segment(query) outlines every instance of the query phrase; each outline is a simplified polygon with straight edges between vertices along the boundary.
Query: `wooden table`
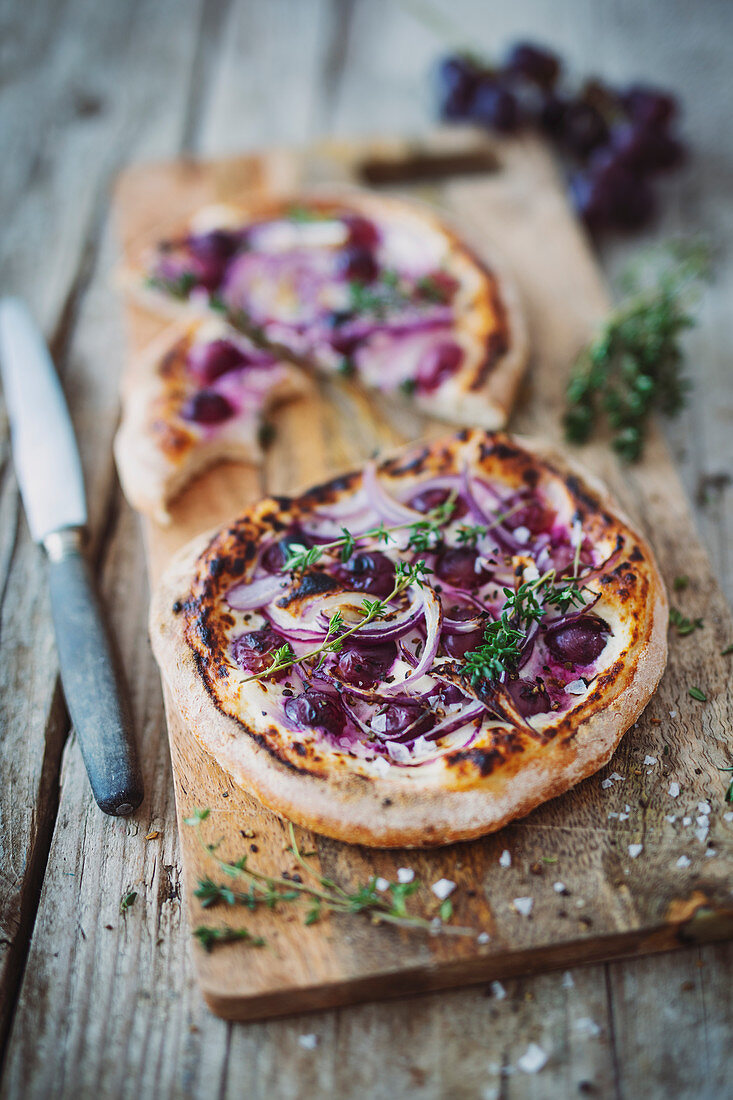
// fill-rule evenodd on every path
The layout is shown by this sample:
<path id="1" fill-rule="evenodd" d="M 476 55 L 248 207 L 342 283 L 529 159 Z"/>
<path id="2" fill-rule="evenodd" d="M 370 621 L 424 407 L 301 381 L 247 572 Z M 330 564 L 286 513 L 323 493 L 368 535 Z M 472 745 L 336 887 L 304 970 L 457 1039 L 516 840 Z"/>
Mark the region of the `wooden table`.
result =
<path id="1" fill-rule="evenodd" d="M 5 1048 L 1 1095 L 16 1097 L 443 1097 L 722 1097 L 730 1094 L 731 944 L 507 982 L 504 989 L 473 989 L 253 1025 L 227 1025 L 208 1014 L 193 983 L 189 939 L 181 909 L 179 856 L 159 682 L 144 633 L 147 595 L 137 520 L 121 498 L 110 457 L 123 345 L 120 304 L 110 281 L 116 242 L 108 217 L 108 187 L 117 169 L 131 159 L 234 152 L 266 143 L 302 141 L 329 132 L 421 131 L 431 120 L 426 70 L 442 43 L 400 3 L 374 0 L 157 0 L 16 4 L 3 0 L 0 35 L 4 74 L 0 90 L 1 289 L 26 296 L 48 335 L 74 415 L 86 473 L 94 551 L 131 685 L 148 795 L 135 822 L 104 818 L 92 801 L 77 744 L 60 695 L 41 552 L 30 542 L 8 454 L 7 424 L 0 425 L 0 811 L 1 815 L 0 1038 Z M 596 70 L 612 79 L 645 76 L 677 87 L 687 106 L 687 132 L 696 152 L 690 168 L 664 185 L 665 214 L 655 233 L 704 228 L 721 244 L 720 277 L 704 301 L 701 326 L 689 339 L 689 359 L 696 386 L 692 403 L 669 433 L 704 538 L 729 595 L 733 597 L 731 461 L 733 457 L 730 311 L 733 229 L 729 196 L 733 157 L 729 116 L 733 9 L 718 2 L 517 0 L 512 4 L 441 0 L 472 46 L 491 52 L 521 33 L 554 43 L 579 71 Z M 531 1041 L 550 1054 L 546 1067 L 534 1077 L 516 1068 Z M 631 246 L 618 242 L 602 250 L 609 271 L 618 270 Z M 123 914 L 119 899 L 133 890 L 138 897 Z"/>

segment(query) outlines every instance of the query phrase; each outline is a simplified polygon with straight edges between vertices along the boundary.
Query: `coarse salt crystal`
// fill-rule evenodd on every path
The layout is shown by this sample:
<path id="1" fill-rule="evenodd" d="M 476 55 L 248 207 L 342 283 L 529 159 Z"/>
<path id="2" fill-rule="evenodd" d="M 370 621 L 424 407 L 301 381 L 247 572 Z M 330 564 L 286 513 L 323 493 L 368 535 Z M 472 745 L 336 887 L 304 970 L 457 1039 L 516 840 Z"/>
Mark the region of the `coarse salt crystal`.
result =
<path id="1" fill-rule="evenodd" d="M 699 813 L 705 815 L 709 815 L 711 812 L 711 807 L 709 803 L 705 802 L 698 802 L 697 808 Z"/>
<path id="2" fill-rule="evenodd" d="M 443 901 L 453 892 L 456 887 L 456 883 L 443 877 L 431 886 L 431 890 L 439 900 Z"/>
<path id="3" fill-rule="evenodd" d="M 629 813 L 620 813 L 619 816 L 619 821 L 625 821 L 629 819 Z"/>
<path id="4" fill-rule="evenodd" d="M 630 805 L 628 804 L 627 803 L 624 807 L 624 812 L 629 813 L 630 813 Z"/>
<path id="5" fill-rule="evenodd" d="M 390 885 L 389 881 L 382 877 L 377 877 L 375 881 L 375 886 L 376 890 L 380 892 L 384 892 L 388 890 Z"/>
<path id="6" fill-rule="evenodd" d="M 574 988 L 575 985 L 573 977 L 570 971 L 564 971 L 562 981 L 562 986 L 567 989 Z"/>
<path id="7" fill-rule="evenodd" d="M 532 897 L 520 897 L 513 900 L 513 905 L 516 911 L 522 915 L 529 916 L 532 910 L 534 902 Z"/>
<path id="8" fill-rule="evenodd" d="M 705 857 L 708 858 L 712 858 L 716 856 L 717 854 L 717 850 L 708 848 L 705 853 Z"/>
<path id="9" fill-rule="evenodd" d="M 613 783 L 611 779 L 606 778 L 602 780 L 601 785 L 602 789 L 608 789 L 612 787 Z"/>
<path id="10" fill-rule="evenodd" d="M 542 1070 L 548 1061 L 548 1055 L 537 1043 L 530 1043 L 526 1052 L 517 1060 L 517 1067 L 524 1072 L 529 1074 L 533 1074 Z"/>
<path id="11" fill-rule="evenodd" d="M 723 814 L 723 819 L 728 822 L 733 822 L 733 811 L 728 811 Z"/>
<path id="12" fill-rule="evenodd" d="M 433 747 L 425 736 L 421 735 L 414 741 L 413 748 L 413 756 L 418 756 L 425 752 L 429 748 L 431 752 L 434 751 Z"/>
<path id="13" fill-rule="evenodd" d="M 628 846 L 628 851 L 630 858 L 636 859 L 641 853 L 643 849 L 643 844 L 632 844 Z"/>
<path id="14" fill-rule="evenodd" d="M 397 869 L 397 878 L 399 883 L 404 884 L 410 883 L 414 880 L 415 874 L 414 869 L 402 867 Z"/>
<path id="15" fill-rule="evenodd" d="M 371 720 L 370 727 L 374 732 L 381 733 L 386 732 L 387 724 L 387 713 L 385 712 L 374 715 Z"/>
<path id="16" fill-rule="evenodd" d="M 498 981 L 491 981 L 490 987 L 494 998 L 498 1000 L 503 1000 L 507 997 L 506 991 L 502 984 Z"/>
<path id="17" fill-rule="evenodd" d="M 553 888 L 555 892 L 561 894 L 565 892 L 566 888 L 565 884 L 559 881 L 557 881 L 553 884 Z"/>
<path id="18" fill-rule="evenodd" d="M 388 774 L 390 771 L 390 766 L 387 760 L 382 756 L 378 756 L 373 761 L 374 770 L 379 774 L 384 775 Z"/>
<path id="19" fill-rule="evenodd" d="M 683 826 L 689 826 L 692 822 L 692 818 L 689 816 L 685 816 L 682 818 L 682 822 Z"/>
<path id="20" fill-rule="evenodd" d="M 511 855 L 509 850 L 504 850 L 501 855 L 499 859 L 499 863 L 502 867 L 507 868 L 511 867 L 512 862 Z"/>
<path id="21" fill-rule="evenodd" d="M 671 718 L 675 718 L 677 715 L 677 711 L 675 710 L 671 710 L 670 709 L 669 714 Z"/>
<path id="22" fill-rule="evenodd" d="M 691 862 L 690 858 L 685 855 L 681 855 L 676 862 L 676 866 L 679 868 L 686 868 L 690 866 Z"/>
<path id="23" fill-rule="evenodd" d="M 669 795 L 674 798 L 678 797 L 680 793 L 680 784 L 674 781 L 670 783 L 668 790 Z"/>
<path id="24" fill-rule="evenodd" d="M 705 842 L 707 838 L 708 828 L 702 828 L 702 827 L 695 830 L 695 836 L 701 843 Z"/>
<path id="25" fill-rule="evenodd" d="M 521 543 L 525 543 L 529 541 L 531 534 L 530 530 L 525 526 L 519 526 L 514 529 L 513 534 L 516 540 Z"/>
<path id="26" fill-rule="evenodd" d="M 477 942 L 480 944 L 487 944 L 490 940 L 490 935 L 486 932 L 481 932 L 477 937 Z"/>
<path id="27" fill-rule="evenodd" d="M 644 761 L 644 766 L 649 766 L 656 765 L 658 761 L 656 757 L 648 755 L 646 755 Z"/>
<path id="28" fill-rule="evenodd" d="M 577 695 L 581 695 L 585 693 L 587 689 L 587 685 L 583 679 L 577 679 L 565 685 L 565 691 L 570 694 Z"/>
<path id="29" fill-rule="evenodd" d="M 608 817 L 609 819 L 613 818 L 617 818 L 619 817 L 619 813 L 615 811 L 612 811 L 608 813 Z"/>
<path id="30" fill-rule="evenodd" d="M 598 1037 L 601 1033 L 601 1028 L 591 1017 L 581 1017 L 574 1022 L 574 1030 L 580 1035 L 591 1037 Z"/>
<path id="31" fill-rule="evenodd" d="M 614 771 L 610 777 L 613 781 L 620 782 L 624 781 L 625 777 Z"/>
<path id="32" fill-rule="evenodd" d="M 707 816 L 701 813 L 696 819 L 697 825 L 705 829 L 709 828 L 709 822 Z"/>
<path id="33" fill-rule="evenodd" d="M 677 818 L 677 815 L 665 815 L 665 820 L 669 823 L 673 825 Z"/>
<path id="34" fill-rule="evenodd" d="M 407 745 L 397 742 L 389 742 L 387 746 L 388 752 L 391 757 L 398 762 L 405 763 L 411 759 L 411 754 Z"/>
<path id="35" fill-rule="evenodd" d="M 301 1034 L 298 1039 L 299 1044 L 303 1049 L 310 1050 L 314 1050 L 318 1044 L 319 1040 L 319 1036 L 315 1033 Z"/>

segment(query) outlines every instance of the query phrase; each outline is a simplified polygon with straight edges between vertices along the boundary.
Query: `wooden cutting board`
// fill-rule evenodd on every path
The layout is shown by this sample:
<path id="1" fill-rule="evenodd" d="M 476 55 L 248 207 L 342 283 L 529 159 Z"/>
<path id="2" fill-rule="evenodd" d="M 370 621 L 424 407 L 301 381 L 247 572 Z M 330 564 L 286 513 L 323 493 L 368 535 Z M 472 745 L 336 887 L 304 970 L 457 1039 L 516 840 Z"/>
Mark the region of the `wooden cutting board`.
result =
<path id="1" fill-rule="evenodd" d="M 733 934 L 733 821 L 725 819 L 727 777 L 716 769 L 730 763 L 731 702 L 728 696 L 732 659 L 720 653 L 733 639 L 732 619 L 693 527 L 685 496 L 660 433 L 654 431 L 642 464 L 621 468 L 602 439 L 584 449 L 582 458 L 608 485 L 650 538 L 669 587 L 678 573 L 690 576 L 690 587 L 672 597 L 686 615 L 704 617 L 704 628 L 685 638 L 671 637 L 668 669 L 659 690 L 606 769 L 517 823 L 483 840 L 425 853 L 373 851 L 298 832 L 301 849 L 314 851 L 313 864 L 349 889 L 378 874 L 394 881 L 398 867 L 413 867 L 422 886 L 410 903 L 416 913 L 433 916 L 438 904 L 429 886 L 444 877 L 456 882 L 454 923 L 489 933 L 489 942 L 376 926 L 361 916 L 335 916 L 306 927 L 294 905 L 254 914 L 243 908 L 203 910 L 192 894 L 200 877 L 217 877 L 217 868 L 184 818 L 196 807 L 211 808 L 202 833 L 228 859 L 248 853 L 251 865 L 271 875 L 294 871 L 286 824 L 231 782 L 185 730 L 166 692 L 166 705 L 191 927 L 228 924 L 267 938 L 266 948 L 226 944 L 210 955 L 193 947 L 201 988 L 213 1012 L 231 1019 L 250 1019 L 501 978 L 513 974 L 659 950 Z M 181 162 L 131 168 L 119 179 L 116 204 L 124 250 L 128 260 L 205 202 L 237 200 L 253 193 L 283 194 L 323 182 L 348 181 L 383 186 L 433 202 L 455 220 L 473 248 L 498 248 L 514 272 L 528 315 L 533 351 L 530 371 L 511 428 L 558 441 L 564 382 L 576 353 L 610 303 L 589 244 L 568 209 L 551 157 L 538 142 L 525 138 L 500 143 L 456 131 L 423 140 L 327 144 L 301 151 L 273 150 L 232 160 L 203 163 Z M 264 492 L 290 492 L 415 438 L 450 430 L 416 416 L 397 400 L 383 401 L 340 382 L 315 384 L 312 395 L 277 412 L 275 438 L 262 471 L 232 463 L 205 474 L 179 499 L 167 530 L 143 521 L 152 584 L 173 552 L 193 535 L 229 519 Z M 129 353 L 138 352 L 162 329 L 160 320 L 128 304 Z M 532 898 L 531 915 L 522 915 L 513 904 L 516 898 Z M 704 689 L 708 701 L 700 704 L 687 694 L 692 684 Z M 621 777 L 604 789 L 601 781 L 613 773 Z M 512 866 L 499 862 L 508 850 Z"/>

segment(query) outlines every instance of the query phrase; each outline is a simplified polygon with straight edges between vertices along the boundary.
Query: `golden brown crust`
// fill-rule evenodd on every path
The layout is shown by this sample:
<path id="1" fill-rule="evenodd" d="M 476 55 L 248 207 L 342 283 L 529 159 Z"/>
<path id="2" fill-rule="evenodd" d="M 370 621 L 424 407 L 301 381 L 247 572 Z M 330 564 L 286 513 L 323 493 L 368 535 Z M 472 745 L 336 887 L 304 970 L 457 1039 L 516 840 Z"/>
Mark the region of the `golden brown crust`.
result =
<path id="1" fill-rule="evenodd" d="M 453 332 L 464 353 L 463 364 L 456 374 L 434 392 L 418 392 L 410 400 L 423 412 L 454 423 L 496 429 L 505 425 L 528 358 L 528 340 L 520 301 L 513 281 L 495 255 L 477 255 L 465 244 L 457 232 L 445 224 L 428 206 L 346 188 L 326 194 L 315 192 L 293 198 L 252 202 L 239 208 L 226 207 L 205 209 L 199 215 L 207 226 L 220 224 L 239 225 L 285 215 L 296 206 L 323 213 L 346 211 L 361 214 L 382 222 L 388 219 L 420 224 L 429 232 L 439 235 L 446 242 L 447 272 L 457 278 L 461 286 Z M 201 303 L 179 301 L 152 288 L 145 280 L 145 258 L 142 254 L 134 265 L 122 274 L 122 285 L 146 305 L 170 316 L 190 316 L 202 310 Z M 169 231 L 169 240 L 185 238 L 192 223 Z M 274 351 L 286 357 L 291 354 L 287 348 L 273 343 Z"/>
<path id="2" fill-rule="evenodd" d="M 382 464 L 379 471 L 389 487 L 457 468 L 468 460 L 487 477 L 498 472 L 509 485 L 552 484 L 554 491 L 568 493 L 586 531 L 603 546 L 614 546 L 603 580 L 604 615 L 616 615 L 613 623 L 623 643 L 582 700 L 571 708 L 532 727 L 491 723 L 468 748 L 447 751 L 434 763 L 379 773 L 369 764 L 326 746 L 318 737 L 299 736 L 278 726 L 256 699 L 267 699 L 267 688 L 259 683 L 236 712 L 226 714 L 228 674 L 220 658 L 226 632 L 226 613 L 217 612 L 216 593 L 246 575 L 262 533 L 309 514 L 314 505 L 344 497 L 359 483 L 359 471 L 290 500 L 264 500 L 227 529 L 196 541 L 180 553 L 157 589 L 151 613 L 151 631 L 155 653 L 188 729 L 236 780 L 276 811 L 305 826 L 346 841 L 377 846 L 432 846 L 477 836 L 496 829 L 573 786 L 608 761 L 626 729 L 636 720 L 656 687 L 666 663 L 667 598 L 652 553 L 602 488 L 550 451 L 525 442 L 478 432 L 463 432 L 456 438 L 409 450 Z"/>

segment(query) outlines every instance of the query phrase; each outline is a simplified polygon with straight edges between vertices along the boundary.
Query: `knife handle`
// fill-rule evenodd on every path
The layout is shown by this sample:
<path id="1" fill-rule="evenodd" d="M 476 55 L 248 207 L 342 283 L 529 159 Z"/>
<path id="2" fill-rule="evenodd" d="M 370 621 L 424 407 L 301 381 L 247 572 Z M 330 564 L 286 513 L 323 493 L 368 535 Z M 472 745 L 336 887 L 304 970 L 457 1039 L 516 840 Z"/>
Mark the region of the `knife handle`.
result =
<path id="1" fill-rule="evenodd" d="M 125 816 L 132 813 L 142 802 L 143 789 L 126 689 L 89 565 L 82 551 L 82 529 L 66 528 L 46 536 L 44 544 L 48 557 L 49 586 L 61 677 L 68 710 L 78 739 L 95 800 L 106 814 Z"/>

